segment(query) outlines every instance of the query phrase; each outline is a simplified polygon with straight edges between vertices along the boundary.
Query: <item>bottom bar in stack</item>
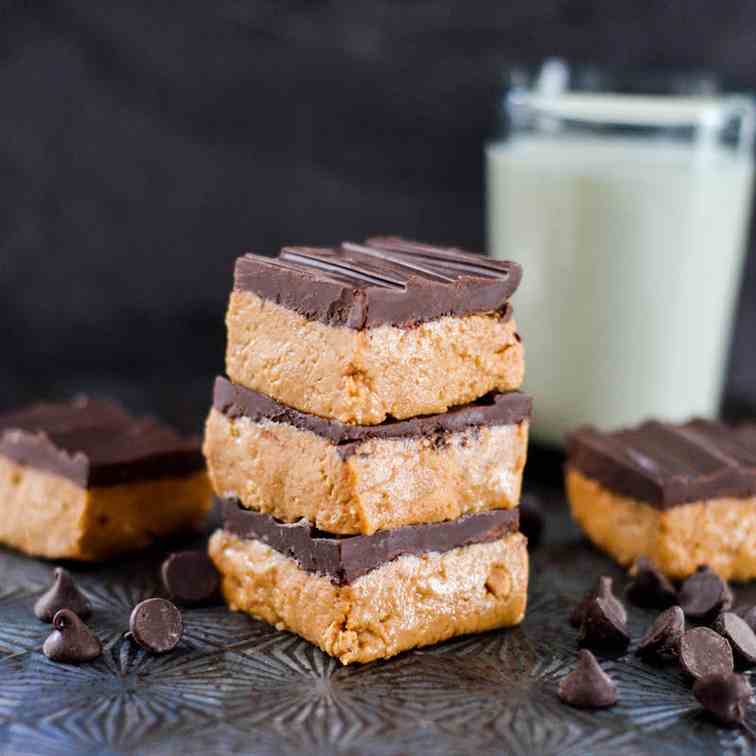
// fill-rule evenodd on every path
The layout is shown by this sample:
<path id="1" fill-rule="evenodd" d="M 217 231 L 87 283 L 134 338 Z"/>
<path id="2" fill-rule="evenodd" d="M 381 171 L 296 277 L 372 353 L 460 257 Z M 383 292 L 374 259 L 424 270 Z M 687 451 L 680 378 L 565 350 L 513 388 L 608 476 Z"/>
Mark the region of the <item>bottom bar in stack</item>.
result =
<path id="1" fill-rule="evenodd" d="M 234 500 L 223 501 L 224 528 L 211 536 L 209 554 L 222 575 L 223 592 L 230 607 L 297 633 L 345 664 L 389 657 L 411 648 L 432 644 L 459 635 L 519 624 L 523 617 L 527 599 L 528 559 L 525 537 L 518 532 L 518 510 L 495 510 L 469 515 L 443 523 L 409 526 L 379 532 L 369 536 L 334 536 L 314 529 L 306 520 L 286 525 L 266 515 L 244 509 Z"/>

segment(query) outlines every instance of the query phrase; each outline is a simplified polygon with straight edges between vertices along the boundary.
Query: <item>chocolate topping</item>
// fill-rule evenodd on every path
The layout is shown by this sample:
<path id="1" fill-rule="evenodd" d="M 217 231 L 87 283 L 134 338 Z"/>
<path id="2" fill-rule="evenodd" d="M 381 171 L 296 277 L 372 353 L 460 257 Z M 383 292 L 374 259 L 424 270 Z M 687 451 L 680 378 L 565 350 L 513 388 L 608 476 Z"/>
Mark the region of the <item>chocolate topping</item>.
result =
<path id="1" fill-rule="evenodd" d="M 225 530 L 241 538 L 259 540 L 288 557 L 295 560 L 304 571 L 330 576 L 332 582 L 338 585 L 347 584 L 385 563 L 404 555 L 418 555 L 429 552 L 446 552 L 458 547 L 497 540 L 518 529 L 518 510 L 494 510 L 465 516 L 448 522 L 408 526 L 379 532 L 372 535 L 338 536 L 326 534 L 314 528 L 305 520 L 292 524 L 284 524 L 267 515 L 242 508 L 235 500 L 226 500 L 221 503 Z"/>
<path id="2" fill-rule="evenodd" d="M 521 282 L 522 268 L 514 262 L 499 261 L 453 248 L 437 247 L 392 237 L 376 237 L 362 244 L 344 243 L 335 248 L 286 247 L 274 259 L 251 254 L 244 255 L 236 261 L 235 289 L 250 291 L 313 320 L 354 329 L 370 328 L 385 325 L 413 325 L 449 315 L 461 316 L 476 313 L 497 311 L 509 317 L 508 300 Z"/>
<path id="3" fill-rule="evenodd" d="M 595 657 L 590 651 L 583 649 L 578 652 L 576 665 L 573 671 L 560 681 L 558 689 L 559 698 L 566 704 L 580 708 L 602 708 L 614 705 L 618 699 L 616 685 L 610 677 L 602 670 Z"/>
<path id="4" fill-rule="evenodd" d="M 38 619 L 47 622 L 51 622 L 59 610 L 65 608 L 71 610 L 80 618 L 85 618 L 91 614 L 91 607 L 87 599 L 76 586 L 70 574 L 62 568 L 58 567 L 54 569 L 54 583 L 46 592 L 39 597 L 34 606 L 34 612 Z"/>
<path id="5" fill-rule="evenodd" d="M 174 649 L 182 638 L 184 628 L 182 615 L 179 609 L 171 602 L 162 598 L 152 598 L 143 601 L 136 605 L 131 613 L 129 627 L 131 636 L 136 643 L 149 652 L 157 654 L 166 653 Z"/>
<path id="6" fill-rule="evenodd" d="M 401 421 L 392 420 L 376 425 L 369 426 L 351 425 L 313 415 L 300 412 L 251 389 L 235 384 L 222 377 L 216 377 L 213 401 L 215 409 L 231 418 L 246 417 L 254 421 L 267 420 L 279 423 L 287 423 L 301 429 L 311 431 L 339 446 L 342 456 L 346 457 L 356 452 L 360 443 L 375 438 L 382 439 L 412 437 L 425 437 L 440 433 L 455 433 L 470 427 L 516 424 L 530 417 L 532 401 L 528 396 L 517 391 L 504 393 L 490 394 L 472 403 L 454 408 L 445 413 L 418 417 Z"/>
<path id="7" fill-rule="evenodd" d="M 677 504 L 726 496 L 743 498 L 756 495 L 756 431 L 748 427 L 734 429 L 719 423 L 703 420 L 693 420 L 681 426 L 652 421 L 633 428 L 605 434 L 588 426 L 568 436 L 568 464 L 616 493 L 638 499 L 663 509 Z"/>
<path id="8" fill-rule="evenodd" d="M 171 428 L 151 418 L 134 418 L 117 403 L 80 398 L 67 403 L 40 403 L 0 416 L 0 453 L 20 464 L 62 476 L 83 487 L 115 485 L 131 481 L 185 475 L 204 467 L 199 440 L 182 437 Z"/>
<path id="9" fill-rule="evenodd" d="M 756 423 L 746 423 L 735 427 L 734 431 L 740 443 L 751 449 L 756 449 Z"/>
<path id="10" fill-rule="evenodd" d="M 50 660 L 65 663 L 74 663 L 90 661 L 102 655 L 102 645 L 86 624 L 70 609 L 64 608 L 57 612 L 52 621 L 54 629 L 43 645 L 43 652 Z"/>

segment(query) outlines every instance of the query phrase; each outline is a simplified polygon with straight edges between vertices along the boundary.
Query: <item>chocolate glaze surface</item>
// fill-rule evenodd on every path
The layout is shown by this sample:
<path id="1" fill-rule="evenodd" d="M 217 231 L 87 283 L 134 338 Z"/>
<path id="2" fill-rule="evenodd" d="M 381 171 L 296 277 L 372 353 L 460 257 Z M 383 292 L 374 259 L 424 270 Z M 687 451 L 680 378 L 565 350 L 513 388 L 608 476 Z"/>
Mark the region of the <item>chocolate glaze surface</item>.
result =
<path id="1" fill-rule="evenodd" d="M 615 492 L 641 500 L 662 509 L 689 502 L 721 497 L 745 498 L 756 495 L 756 434 L 753 425 L 735 429 L 720 423 L 698 419 L 679 425 L 651 421 L 634 428 L 605 433 L 590 427 L 580 429 L 569 436 L 567 442 L 567 464 Z"/>
<path id="2" fill-rule="evenodd" d="M 248 253 L 237 260 L 235 270 L 235 289 L 248 291 L 297 312 L 310 320 L 317 320 L 330 325 L 361 329 L 387 325 L 405 326 L 434 320 L 447 315 L 459 316 L 484 312 L 500 312 L 505 318 L 510 316 L 508 301 L 520 283 L 523 271 L 517 263 L 495 260 L 455 248 L 431 246 L 394 237 L 374 237 L 361 244 L 346 242 L 334 248 L 285 247 L 275 259 Z"/>
<path id="3" fill-rule="evenodd" d="M 137 418 L 128 414 L 123 407 L 113 402 L 79 398 L 67 403 L 40 403 L 0 416 L 0 453 L 20 464 L 62 476 L 83 487 L 116 485 L 124 482 L 190 474 L 205 467 L 199 440 L 183 437 L 171 428 L 151 418 Z"/>
<path id="4" fill-rule="evenodd" d="M 268 420 L 273 422 L 289 424 L 301 429 L 310 431 L 336 444 L 342 456 L 347 457 L 356 452 L 361 443 L 374 438 L 382 439 L 431 436 L 435 434 L 460 432 L 468 427 L 516 424 L 530 417 L 533 402 L 530 397 L 518 391 L 490 394 L 472 403 L 455 408 L 445 413 L 418 417 L 401 421 L 393 420 L 370 426 L 351 425 L 301 412 L 279 403 L 263 394 L 231 382 L 220 376 L 215 381 L 213 405 L 216 410 L 231 418 L 246 417 L 253 421 Z"/>
<path id="5" fill-rule="evenodd" d="M 747 423 L 736 427 L 735 433 L 740 442 L 752 449 L 756 449 L 756 423 Z"/>
<path id="6" fill-rule="evenodd" d="M 235 500 L 223 500 L 221 504 L 225 530 L 241 538 L 260 540 L 275 550 L 296 561 L 304 571 L 330 576 L 332 582 L 339 585 L 348 584 L 385 563 L 404 555 L 418 555 L 430 552 L 446 552 L 458 547 L 497 540 L 517 530 L 519 514 L 517 510 L 494 510 L 465 516 L 448 522 L 408 526 L 380 532 L 367 536 L 335 536 L 317 530 L 305 520 L 292 524 L 281 523 L 268 515 L 245 509 Z"/>

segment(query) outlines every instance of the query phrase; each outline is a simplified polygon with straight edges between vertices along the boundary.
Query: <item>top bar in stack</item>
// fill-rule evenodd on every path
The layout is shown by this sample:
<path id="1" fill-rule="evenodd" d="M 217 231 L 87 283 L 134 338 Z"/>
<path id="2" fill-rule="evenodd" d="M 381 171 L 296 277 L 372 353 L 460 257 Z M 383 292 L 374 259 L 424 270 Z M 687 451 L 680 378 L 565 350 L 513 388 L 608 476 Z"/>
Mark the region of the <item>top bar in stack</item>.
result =
<path id="1" fill-rule="evenodd" d="M 520 282 L 521 268 L 514 262 L 496 261 L 453 248 L 441 248 L 383 236 L 360 244 L 344 243 L 338 248 L 287 247 L 274 259 L 248 254 L 238 259 L 228 315 L 227 373 L 233 382 L 262 393 L 300 411 L 349 423 L 365 425 L 447 411 L 450 407 L 468 403 L 492 391 L 506 391 L 519 388 L 524 372 L 523 351 L 508 301 Z"/>
<path id="2" fill-rule="evenodd" d="M 649 557 L 669 576 L 680 579 L 693 573 L 699 565 L 706 564 L 728 579 L 745 580 L 756 578 L 756 426 L 736 428 L 705 420 L 695 420 L 679 425 L 651 421 L 634 428 L 605 433 L 586 427 L 569 436 L 566 484 L 573 516 L 591 539 L 625 566 L 641 556 Z"/>

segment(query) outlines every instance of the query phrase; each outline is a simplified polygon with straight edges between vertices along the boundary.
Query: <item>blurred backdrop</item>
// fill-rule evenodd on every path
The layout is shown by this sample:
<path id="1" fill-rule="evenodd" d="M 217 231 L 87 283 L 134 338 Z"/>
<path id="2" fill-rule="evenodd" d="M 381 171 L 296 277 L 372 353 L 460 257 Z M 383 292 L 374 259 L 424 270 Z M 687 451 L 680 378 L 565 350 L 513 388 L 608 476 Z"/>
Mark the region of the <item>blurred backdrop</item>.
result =
<path id="1" fill-rule="evenodd" d="M 328 3 L 224 0 L 184 4 L 76 2 L 6 2 L 0 2 L 0 323 L 4 339 L 0 362 L 0 409 L 39 397 L 62 397 L 81 391 L 118 396 L 135 410 L 159 412 L 187 429 L 198 429 L 208 404 L 212 377 L 223 369 L 224 313 L 234 258 L 245 250 L 273 253 L 283 243 L 324 243 L 388 232 L 484 248 L 483 143 L 492 132 L 501 69 L 510 62 L 536 62 L 548 56 L 615 65 L 713 68 L 737 84 L 756 90 L 756 3 L 689 0 L 685 3 L 524 0 L 474 3 L 446 0 Z M 739 308 L 725 407 L 728 415 L 756 415 L 756 253 L 751 251 Z"/>

